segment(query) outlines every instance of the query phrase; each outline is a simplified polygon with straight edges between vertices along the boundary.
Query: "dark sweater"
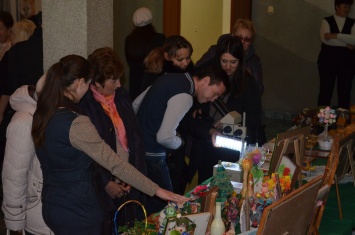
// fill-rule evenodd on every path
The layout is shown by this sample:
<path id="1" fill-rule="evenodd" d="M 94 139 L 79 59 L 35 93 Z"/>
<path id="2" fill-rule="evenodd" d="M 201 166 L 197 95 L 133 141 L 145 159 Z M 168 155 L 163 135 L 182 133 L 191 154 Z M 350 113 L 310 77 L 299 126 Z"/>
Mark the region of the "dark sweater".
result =
<path id="1" fill-rule="evenodd" d="M 168 148 L 157 142 L 157 134 L 164 120 L 172 118 L 178 122 L 173 124 L 172 129 L 175 128 L 175 131 L 181 120 L 192 104 L 193 95 L 195 90 L 192 77 L 187 73 L 170 73 L 162 76 L 151 86 L 140 105 L 137 115 L 139 121 L 142 127 L 142 131 L 144 134 L 144 138 L 145 148 L 148 153 L 156 153 L 165 155 L 165 153 Z M 185 110 L 181 110 L 180 117 L 172 117 L 168 116 L 176 114 L 165 113 L 171 101 L 181 98 L 180 94 L 186 94 L 190 96 L 189 104 L 187 104 L 183 101 L 180 103 L 182 107 L 189 107 Z M 173 107 L 177 109 L 181 107 Z"/>
<path id="2" fill-rule="evenodd" d="M 146 175 L 146 167 L 144 158 L 145 154 L 143 138 L 138 122 L 138 121 L 132 108 L 131 101 L 126 90 L 122 86 L 116 90 L 114 99 L 118 113 L 122 120 L 125 127 L 129 151 L 129 163 L 131 164 L 141 172 Z M 116 138 L 115 129 L 110 118 L 103 109 L 100 103 L 96 101 L 91 90 L 89 89 L 85 96 L 80 100 L 79 107 L 83 114 L 87 115 L 95 126 L 101 138 L 116 152 Z M 98 166 L 101 177 L 101 181 L 99 186 L 104 193 L 103 189 L 112 178 L 112 174 L 102 167 Z M 112 199 L 111 201 L 106 193 L 103 199 L 107 205 L 107 209 L 113 209 Z"/>

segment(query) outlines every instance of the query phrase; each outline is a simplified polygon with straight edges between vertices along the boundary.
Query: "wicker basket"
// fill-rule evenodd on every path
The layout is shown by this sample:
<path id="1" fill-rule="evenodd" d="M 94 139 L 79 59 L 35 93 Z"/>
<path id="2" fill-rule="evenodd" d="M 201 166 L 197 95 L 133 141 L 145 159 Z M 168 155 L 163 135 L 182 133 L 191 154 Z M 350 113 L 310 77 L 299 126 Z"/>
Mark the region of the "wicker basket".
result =
<path id="1" fill-rule="evenodd" d="M 119 207 L 116 212 L 114 218 L 115 230 L 115 234 L 118 235 L 117 227 L 116 222 L 116 218 L 119 211 L 126 205 L 130 203 L 135 203 L 140 205 L 144 213 L 145 219 L 145 228 L 146 230 L 148 226 L 148 222 L 146 210 L 145 208 L 139 201 L 135 200 L 128 200 Z"/>

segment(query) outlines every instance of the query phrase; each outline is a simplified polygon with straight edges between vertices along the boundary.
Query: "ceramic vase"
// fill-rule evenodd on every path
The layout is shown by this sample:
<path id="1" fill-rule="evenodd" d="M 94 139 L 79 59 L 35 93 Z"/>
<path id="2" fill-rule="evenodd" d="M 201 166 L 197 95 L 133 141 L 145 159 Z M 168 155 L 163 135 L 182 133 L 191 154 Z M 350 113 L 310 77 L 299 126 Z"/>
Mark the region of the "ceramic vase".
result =
<path id="1" fill-rule="evenodd" d="M 225 233 L 225 225 L 221 217 L 221 202 L 216 202 L 216 211 L 214 220 L 212 221 L 211 228 L 211 235 L 223 235 L 221 234 Z"/>

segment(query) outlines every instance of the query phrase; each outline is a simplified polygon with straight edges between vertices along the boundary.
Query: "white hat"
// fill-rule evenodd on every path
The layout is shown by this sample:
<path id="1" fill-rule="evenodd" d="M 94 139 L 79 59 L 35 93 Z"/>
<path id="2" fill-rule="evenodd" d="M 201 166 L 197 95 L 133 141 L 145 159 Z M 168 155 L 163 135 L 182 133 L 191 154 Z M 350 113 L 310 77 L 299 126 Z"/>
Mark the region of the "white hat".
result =
<path id="1" fill-rule="evenodd" d="M 142 27 L 147 25 L 151 23 L 152 21 L 152 15 L 151 11 L 147 8 L 145 7 L 143 7 L 136 10 L 133 15 L 133 22 L 136 27 Z"/>

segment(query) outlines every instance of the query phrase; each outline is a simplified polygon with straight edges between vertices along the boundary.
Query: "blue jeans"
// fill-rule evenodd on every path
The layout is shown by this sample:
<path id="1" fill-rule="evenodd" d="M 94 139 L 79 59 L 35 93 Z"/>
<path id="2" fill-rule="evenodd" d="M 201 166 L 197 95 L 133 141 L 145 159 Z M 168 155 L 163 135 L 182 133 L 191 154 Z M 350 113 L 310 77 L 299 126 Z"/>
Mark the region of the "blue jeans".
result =
<path id="1" fill-rule="evenodd" d="M 162 188 L 171 191 L 173 191 L 173 189 L 170 177 L 168 166 L 166 162 L 166 156 L 158 157 L 146 156 L 145 160 L 147 168 L 147 175 L 149 179 L 150 179 L 157 184 Z M 146 201 L 146 205 L 147 215 L 158 212 L 164 208 L 167 204 L 167 201 L 165 201 L 161 199 L 156 196 L 151 197 L 147 196 Z"/>

